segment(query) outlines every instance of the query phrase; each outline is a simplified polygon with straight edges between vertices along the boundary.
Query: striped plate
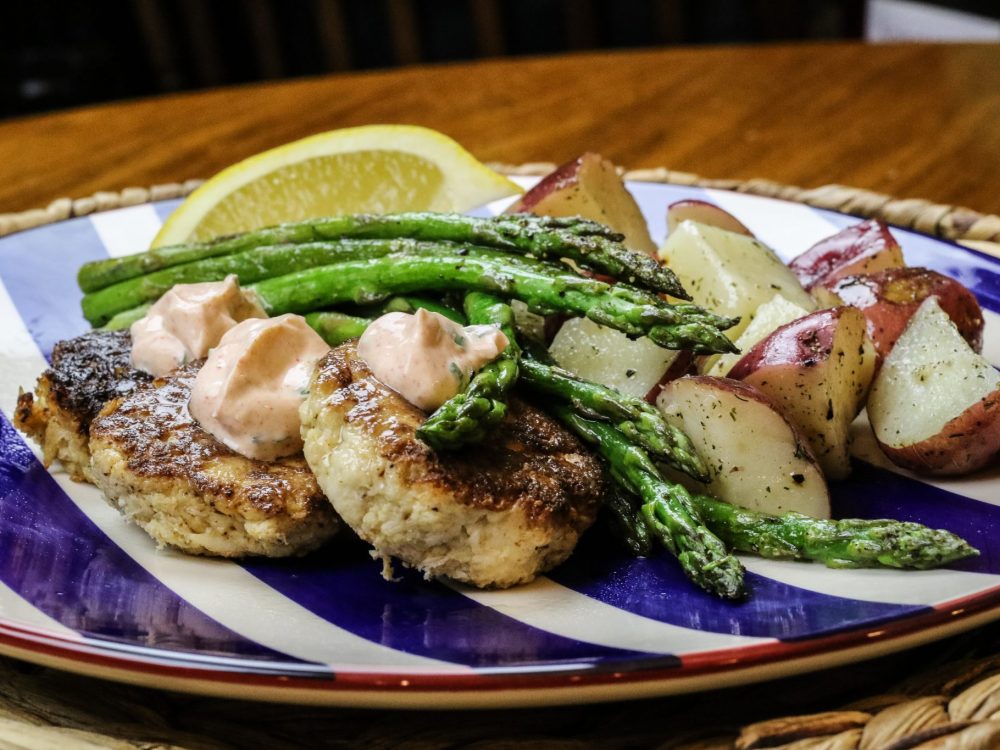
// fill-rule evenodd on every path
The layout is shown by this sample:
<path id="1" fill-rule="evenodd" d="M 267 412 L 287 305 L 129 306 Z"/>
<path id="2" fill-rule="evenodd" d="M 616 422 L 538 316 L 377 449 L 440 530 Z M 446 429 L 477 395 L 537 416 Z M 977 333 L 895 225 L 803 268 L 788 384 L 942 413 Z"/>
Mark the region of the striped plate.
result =
<path id="1" fill-rule="evenodd" d="M 589 537 L 567 564 L 530 585 L 503 592 L 477 591 L 407 575 L 392 584 L 380 578 L 380 566 L 355 545 L 333 548 L 301 560 L 233 562 L 196 558 L 156 548 L 145 534 L 127 523 L 89 486 L 72 483 L 61 471 L 47 472 L 9 422 L 19 387 L 32 386 L 55 342 L 85 331 L 73 274 L 82 262 L 144 248 L 176 201 L 77 218 L 0 239 L 0 651 L 38 663 L 144 685 L 235 697 L 342 705 L 409 707 L 498 707 L 622 699 L 707 689 L 826 667 L 897 650 L 1000 618 L 1000 478 L 996 471 L 972 479 L 929 483 L 892 471 L 863 443 L 853 478 L 834 488 L 836 516 L 897 517 L 953 530 L 967 538 L 984 553 L 975 560 L 928 572 L 834 571 L 818 565 L 746 559 L 752 598 L 741 604 L 723 603 L 690 586 L 668 558 L 633 560 Z M 850 217 L 769 199 L 674 186 L 633 184 L 655 239 L 663 238 L 665 204 L 684 197 L 706 198 L 726 208 L 786 258 L 855 220 Z M 1000 262 L 948 243 L 898 229 L 908 261 L 954 275 L 974 291 L 987 311 L 986 357 L 1000 364 Z"/>

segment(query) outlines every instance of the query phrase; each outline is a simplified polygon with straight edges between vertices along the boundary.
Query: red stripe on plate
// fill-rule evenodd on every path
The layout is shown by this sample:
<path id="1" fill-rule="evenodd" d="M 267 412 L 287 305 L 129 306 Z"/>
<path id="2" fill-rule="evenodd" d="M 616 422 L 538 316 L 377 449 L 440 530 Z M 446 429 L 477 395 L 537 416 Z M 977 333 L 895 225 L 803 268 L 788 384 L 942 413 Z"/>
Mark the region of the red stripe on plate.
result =
<path id="1" fill-rule="evenodd" d="M 169 677 L 204 684 L 219 684 L 331 692 L 423 692 L 539 689 L 671 681 L 712 673 L 736 672 L 859 648 L 876 651 L 872 656 L 894 650 L 891 641 L 904 641 L 898 646 L 911 645 L 906 637 L 925 632 L 932 641 L 932 630 L 943 627 L 958 633 L 963 620 L 974 626 L 987 612 L 1000 619 L 1000 585 L 975 595 L 943 603 L 932 612 L 873 629 L 841 633 L 825 638 L 710 651 L 684 655 L 681 667 L 657 668 L 621 664 L 605 669 L 567 667 L 566 671 L 548 672 L 506 670 L 486 671 L 460 675 L 453 674 L 346 671 L 331 673 L 329 677 L 261 673 L 251 669 L 220 669 L 217 663 L 203 666 L 113 653 L 85 641 L 66 639 L 0 622 L 0 645 L 32 654 L 82 665 L 92 665 L 137 675 Z M 773 676 L 795 671 L 779 668 Z M 879 649 L 867 649 L 877 643 Z"/>

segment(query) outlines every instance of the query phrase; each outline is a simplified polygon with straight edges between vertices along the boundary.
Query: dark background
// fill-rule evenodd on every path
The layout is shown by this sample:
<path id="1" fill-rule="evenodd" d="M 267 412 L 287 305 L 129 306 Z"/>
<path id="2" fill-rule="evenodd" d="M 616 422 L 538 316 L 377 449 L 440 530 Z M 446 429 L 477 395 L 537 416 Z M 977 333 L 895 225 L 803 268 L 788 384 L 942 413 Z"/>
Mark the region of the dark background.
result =
<path id="1" fill-rule="evenodd" d="M 62 2 L 54 0 L 0 3 L 0 117 L 104 101 L 244 82 L 427 62 L 462 60 L 503 55 L 528 55 L 587 49 L 860 36 L 862 1 L 816 0 L 108 0 L 104 2 Z"/>
<path id="2" fill-rule="evenodd" d="M 806 39 L 846 39 L 862 37 L 865 0 L 111 0 L 101 1 L 19 0 L 0 3 L 0 118 L 104 101 L 245 82 L 428 62 L 462 60 L 505 55 L 531 55 L 600 48 L 633 48 L 679 44 L 767 42 Z M 996 16 L 998 0 L 968 0 L 937 3 Z"/>

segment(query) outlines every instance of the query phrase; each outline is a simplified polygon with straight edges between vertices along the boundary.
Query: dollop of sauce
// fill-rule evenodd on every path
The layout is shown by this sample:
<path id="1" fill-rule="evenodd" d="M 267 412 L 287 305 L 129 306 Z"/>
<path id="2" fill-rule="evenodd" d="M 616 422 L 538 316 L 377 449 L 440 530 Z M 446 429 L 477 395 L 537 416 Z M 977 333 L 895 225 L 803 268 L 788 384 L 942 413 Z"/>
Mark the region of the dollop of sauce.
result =
<path id="1" fill-rule="evenodd" d="M 232 450 L 249 458 L 268 461 L 302 451 L 299 410 L 316 363 L 329 351 L 329 347 L 300 315 L 286 314 L 275 318 L 246 320 L 229 329 L 209 355 L 194 381 L 188 408 L 190 414 L 203 428 Z"/>
<path id="2" fill-rule="evenodd" d="M 156 376 L 161 376 L 188 362 L 205 357 L 211 348 L 217 345 L 225 333 L 243 320 L 265 318 L 266 314 L 252 293 L 240 290 L 236 275 L 230 275 L 224 281 L 176 285 L 159 299 L 149 310 L 146 316 L 132 324 L 130 331 L 132 339 L 131 363 L 134 368 Z"/>
<path id="3" fill-rule="evenodd" d="M 497 357 L 509 344 L 507 337 L 498 328 L 488 325 L 462 326 L 437 313 L 420 309 L 414 314 L 391 312 L 375 320 L 361 336 L 357 346 L 358 355 L 365 361 L 376 378 L 400 394 L 409 402 L 426 411 L 433 411 L 465 387 L 476 370 Z"/>

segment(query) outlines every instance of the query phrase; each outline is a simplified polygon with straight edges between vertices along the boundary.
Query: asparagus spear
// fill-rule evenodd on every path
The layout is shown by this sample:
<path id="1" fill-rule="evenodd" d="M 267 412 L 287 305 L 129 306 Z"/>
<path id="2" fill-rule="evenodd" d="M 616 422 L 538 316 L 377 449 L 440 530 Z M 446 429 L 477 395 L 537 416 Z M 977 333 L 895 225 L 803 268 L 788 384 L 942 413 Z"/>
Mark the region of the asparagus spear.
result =
<path id="1" fill-rule="evenodd" d="M 692 501 L 688 492 L 680 485 L 666 481 L 661 477 L 647 454 L 611 425 L 582 418 L 567 406 L 555 405 L 549 409 L 565 424 L 587 442 L 591 443 L 608 464 L 613 479 L 625 490 L 640 497 L 643 503 L 641 510 L 648 532 L 676 556 L 687 576 L 700 587 L 723 598 L 736 600 L 744 595 L 743 579 L 745 571 L 738 559 L 728 553 L 722 541 L 708 530 L 691 511 Z"/>
<path id="2" fill-rule="evenodd" d="M 118 330 L 130 328 L 133 323 L 146 316 L 153 303 L 147 303 L 121 312 L 115 315 L 102 326 L 105 330 Z"/>
<path id="3" fill-rule="evenodd" d="M 477 325 L 493 325 L 501 329 L 508 339 L 508 346 L 497 358 L 483 367 L 474 375 L 465 391 L 458 394 L 432 413 L 417 431 L 417 436 L 436 450 L 453 450 L 468 444 L 479 444 L 503 419 L 507 412 L 506 395 L 517 381 L 521 351 L 516 340 L 513 313 L 509 305 L 493 295 L 480 292 L 466 294 L 464 306 L 469 323 Z"/>
<path id="4" fill-rule="evenodd" d="M 350 262 L 313 268 L 252 284 L 269 314 L 312 311 L 347 302 L 362 304 L 378 302 L 389 296 L 417 291 L 442 291 L 452 289 L 490 292 L 507 299 L 521 299 L 535 312 L 563 311 L 585 317 L 634 336 L 645 335 L 664 348 L 690 348 L 699 353 L 734 351 L 734 346 L 718 329 L 731 326 L 735 320 L 717 316 L 691 304 L 670 305 L 653 295 L 623 284 L 612 285 L 563 272 L 551 264 L 521 258 L 515 263 L 498 251 L 464 249 L 449 253 L 439 252 L 390 255 L 361 262 Z"/>
<path id="5" fill-rule="evenodd" d="M 493 250 L 446 241 L 426 242 L 409 239 L 344 239 L 332 241 L 265 246 L 223 256 L 170 267 L 147 275 L 126 280 L 84 296 L 81 304 L 86 318 L 94 325 L 102 325 L 114 315 L 158 298 L 176 284 L 201 282 L 221 279 L 230 274 L 236 274 L 242 285 L 311 268 L 355 260 L 365 260 L 396 253 L 449 256 L 454 254 L 485 255 L 514 268 L 543 269 L 548 273 L 571 276 L 563 264 L 546 263 Z M 656 304 L 661 301 L 652 293 L 622 284 L 622 294 L 649 304 Z M 676 309 L 699 309 L 692 305 L 678 305 Z"/>
<path id="6" fill-rule="evenodd" d="M 335 311 L 322 311 L 309 313 L 304 316 L 307 324 L 317 332 L 329 346 L 334 347 L 349 340 L 360 336 L 372 321 L 368 318 L 353 316 Z"/>
<path id="7" fill-rule="evenodd" d="M 438 245 L 429 246 L 412 240 L 340 240 L 342 241 L 270 245 L 174 266 L 152 273 L 120 282 L 84 296 L 81 303 L 85 317 L 95 326 L 102 325 L 117 314 L 158 298 L 176 284 L 218 280 L 235 273 L 242 284 L 282 275 L 313 266 L 320 266 L 343 261 L 362 260 L 401 252 L 436 251 L 442 248 Z"/>
<path id="8" fill-rule="evenodd" d="M 655 460 L 662 461 L 701 481 L 708 481 L 707 468 L 684 433 L 664 420 L 657 409 L 643 400 L 625 395 L 613 389 L 581 379 L 564 369 L 527 358 L 521 364 L 521 380 L 535 390 L 557 398 L 582 416 L 610 422 L 628 439 L 644 450 Z"/>
<path id="9" fill-rule="evenodd" d="M 933 529 L 917 523 L 888 520 L 845 519 L 839 520 L 816 519 L 792 511 L 778 516 L 741 508 L 702 494 L 692 494 L 694 506 L 710 528 L 736 550 L 755 553 L 768 558 L 804 559 L 820 561 L 833 568 L 881 567 L 928 569 L 980 553 L 963 539 L 945 530 Z"/>
<path id="10" fill-rule="evenodd" d="M 964 540 L 948 531 L 932 529 L 918 523 L 889 520 L 846 519 L 836 520 L 817 519 L 794 512 L 774 515 L 742 508 L 700 493 L 691 493 L 690 498 L 694 508 L 708 527 L 733 549 L 773 559 L 815 560 L 835 568 L 879 567 L 929 569 L 971 556 L 980 553 Z M 607 502 L 615 532 L 635 555 L 647 555 L 650 550 L 648 525 L 637 503 L 626 497 L 617 497 Z"/>
<path id="11" fill-rule="evenodd" d="M 117 258 L 110 258 L 86 263 L 79 269 L 77 278 L 80 289 L 86 293 L 94 292 L 119 282 L 173 266 L 214 257 L 223 256 L 259 247 L 271 245 L 308 242 L 320 239 L 308 222 L 284 224 L 252 232 L 221 237 L 209 242 L 177 245 L 151 249 L 147 251 Z"/>
<path id="12" fill-rule="evenodd" d="M 398 296 L 391 298 L 377 308 L 378 315 L 393 312 L 415 313 L 419 309 L 425 309 L 439 314 L 461 325 L 466 325 L 466 318 L 463 313 L 441 302 L 423 297 L 407 296 Z"/>
<path id="13" fill-rule="evenodd" d="M 644 253 L 630 250 L 622 244 L 623 236 L 600 224 L 578 217 L 541 217 L 528 214 L 510 214 L 487 218 L 451 213 L 425 213 L 386 215 L 362 215 L 321 220 L 316 230 L 324 237 L 363 237 L 367 238 L 406 237 L 430 241 L 450 241 L 488 247 L 553 260 L 568 258 L 588 268 L 611 275 L 634 284 L 683 299 L 690 299 L 671 270 L 661 265 Z"/>
<path id="14" fill-rule="evenodd" d="M 453 450 L 467 444 L 480 443 L 506 413 L 505 396 L 520 375 L 523 382 L 541 392 L 558 397 L 581 414 L 609 420 L 628 438 L 647 451 L 653 458 L 661 460 L 698 479 L 707 480 L 706 467 L 683 432 L 665 422 L 657 410 L 644 401 L 623 395 L 612 389 L 583 380 L 560 368 L 531 359 L 521 359 L 510 307 L 493 295 L 475 292 L 466 295 L 465 310 L 469 323 L 499 326 L 511 344 L 498 359 L 482 368 L 472 379 L 467 390 L 450 400 L 431 415 L 418 431 L 418 436 L 437 450 Z M 336 313 L 309 313 L 305 320 L 331 344 L 335 345 L 360 334 L 369 321 Z M 320 327 L 328 319 L 333 329 Z"/>
<path id="15" fill-rule="evenodd" d="M 91 293 L 120 282 L 184 263 L 223 256 L 263 246 L 350 238 L 363 239 L 385 239 L 408 238 L 431 241 L 448 241 L 485 246 L 555 260 L 569 258 L 584 266 L 648 288 L 689 300 L 674 273 L 643 253 L 630 250 L 621 244 L 623 237 L 604 226 L 578 217 L 567 218 L 539 217 L 528 214 L 519 214 L 485 218 L 443 213 L 402 213 L 391 215 L 361 215 L 334 217 L 280 225 L 210 242 L 159 248 L 135 255 L 86 263 L 79 271 L 78 282 L 84 292 Z"/>
<path id="16" fill-rule="evenodd" d="M 348 340 L 360 336 L 372 321 L 368 318 L 353 316 L 335 311 L 310 312 L 304 316 L 308 325 L 314 329 L 330 346 L 336 346 Z M 106 330 L 117 330 L 129 328 L 135 322 L 146 315 L 151 305 L 147 304 L 118 314 L 102 327 Z"/>
<path id="17" fill-rule="evenodd" d="M 640 515 L 638 508 L 638 502 L 620 487 L 616 486 L 606 498 L 603 506 L 607 511 L 612 533 L 623 543 L 635 557 L 645 557 L 651 554 L 654 548 L 654 541 L 647 525 Z"/>
<path id="18" fill-rule="evenodd" d="M 348 340 L 360 336 L 372 321 L 371 317 L 350 315 L 339 311 L 318 311 L 305 314 L 306 322 L 322 336 L 330 346 L 335 346 Z M 420 297 L 409 296 L 392 298 L 373 312 L 380 314 L 391 312 L 413 312 L 418 309 L 423 308 L 439 313 L 460 324 L 464 325 L 466 321 L 462 313 L 437 301 Z M 116 315 L 102 327 L 107 330 L 117 330 L 127 328 L 148 313 L 152 304 L 145 304 Z"/>

